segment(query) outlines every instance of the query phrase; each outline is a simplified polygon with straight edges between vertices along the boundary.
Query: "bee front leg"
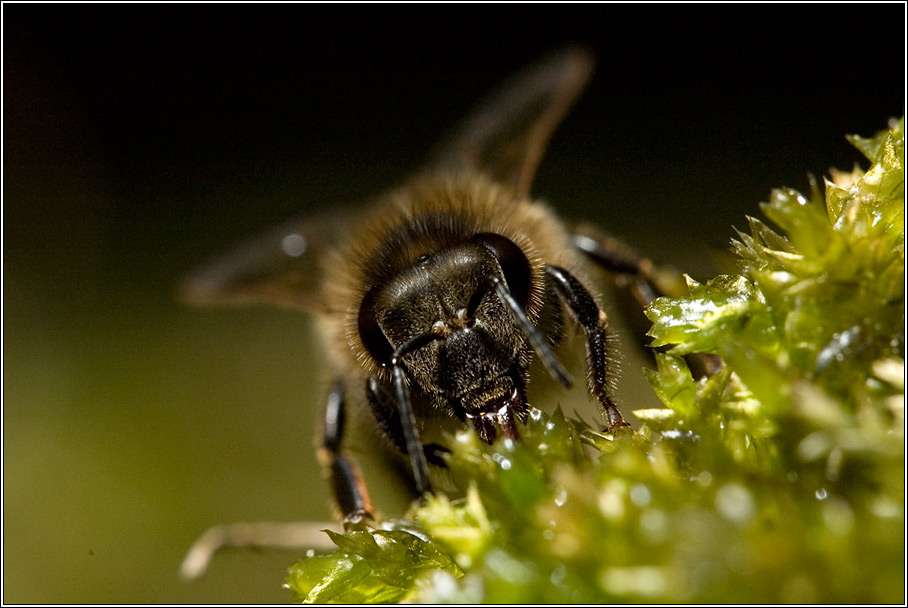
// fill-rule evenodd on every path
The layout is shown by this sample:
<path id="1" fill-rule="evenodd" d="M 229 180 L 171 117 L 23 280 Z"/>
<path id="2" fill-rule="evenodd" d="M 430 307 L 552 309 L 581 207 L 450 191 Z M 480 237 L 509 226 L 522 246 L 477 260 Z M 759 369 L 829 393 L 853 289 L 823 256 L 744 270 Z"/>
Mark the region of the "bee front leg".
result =
<path id="1" fill-rule="evenodd" d="M 372 518 L 373 509 L 370 497 L 358 466 L 341 449 L 345 420 L 345 402 L 343 381 L 338 379 L 330 390 L 325 404 L 322 444 L 319 454 L 320 459 L 328 474 L 336 501 L 346 521 L 359 521 Z"/>
<path id="2" fill-rule="evenodd" d="M 393 404 L 393 400 L 388 391 L 374 375 L 368 378 L 366 386 L 367 399 L 374 416 L 384 434 L 402 454 L 407 455 L 407 448 L 398 410 Z M 428 463 L 443 468 L 447 467 L 442 455 L 450 450 L 436 443 L 423 444 L 423 450 Z"/>
<path id="3" fill-rule="evenodd" d="M 552 283 L 555 291 L 574 319 L 583 329 L 587 338 L 586 350 L 588 370 L 588 383 L 590 392 L 601 404 L 607 417 L 609 429 L 613 429 L 628 426 L 621 413 L 609 396 L 609 379 L 607 371 L 607 343 L 608 335 L 606 314 L 599 307 L 585 287 L 572 275 L 564 269 L 556 266 L 546 266 L 546 272 Z"/>

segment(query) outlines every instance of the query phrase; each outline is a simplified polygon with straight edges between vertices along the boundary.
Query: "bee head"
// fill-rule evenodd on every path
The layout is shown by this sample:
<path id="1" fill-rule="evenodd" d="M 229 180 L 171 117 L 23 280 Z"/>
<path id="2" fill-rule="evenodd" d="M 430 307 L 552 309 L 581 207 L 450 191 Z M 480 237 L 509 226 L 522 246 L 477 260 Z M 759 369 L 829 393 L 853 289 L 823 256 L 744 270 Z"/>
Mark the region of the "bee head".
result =
<path id="1" fill-rule="evenodd" d="M 389 280 L 369 290 L 363 300 L 359 311 L 359 334 L 370 355 L 381 365 L 387 366 L 396 350 L 409 340 L 422 334 L 432 334 L 439 337 L 422 348 L 409 354 L 407 360 L 411 376 L 424 391 L 456 395 L 487 376 L 504 373 L 521 351 L 525 350 L 525 339 L 515 325 L 506 305 L 497 297 L 492 285 L 501 282 L 521 309 L 527 305 L 532 277 L 529 261 L 517 245 L 497 234 L 481 233 L 465 241 L 438 251 L 421 253 L 406 267 Z"/>

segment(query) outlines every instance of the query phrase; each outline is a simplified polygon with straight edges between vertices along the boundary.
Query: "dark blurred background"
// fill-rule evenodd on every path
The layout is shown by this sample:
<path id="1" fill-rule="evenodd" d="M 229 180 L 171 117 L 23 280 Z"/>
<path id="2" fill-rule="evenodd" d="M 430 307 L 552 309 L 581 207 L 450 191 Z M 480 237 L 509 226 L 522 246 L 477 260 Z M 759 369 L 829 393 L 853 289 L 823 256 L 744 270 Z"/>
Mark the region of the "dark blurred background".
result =
<path id="1" fill-rule="evenodd" d="M 600 59 L 594 83 L 553 140 L 536 182 L 536 193 L 572 219 L 592 220 L 664 262 L 669 260 L 703 280 L 723 269 L 722 251 L 774 186 L 807 187 L 807 172 L 821 177 L 833 166 L 849 170 L 860 157 L 843 138 L 846 133 L 872 134 L 904 110 L 904 5 L 529 5 L 410 6 L 396 5 L 3 5 L 3 287 L 4 603 L 134 603 L 269 602 L 291 599 L 281 588 L 284 569 L 297 556 L 279 552 L 224 554 L 204 580 L 187 586 L 176 578 L 185 549 L 208 525 L 241 520 L 328 520 L 328 495 L 315 464 L 312 435 L 327 380 L 308 316 L 277 309 L 195 310 L 176 302 L 173 285 L 184 272 L 210 254 L 289 215 L 357 200 L 393 185 L 419 163 L 431 143 L 501 79 L 552 49 L 573 42 L 588 44 Z"/>

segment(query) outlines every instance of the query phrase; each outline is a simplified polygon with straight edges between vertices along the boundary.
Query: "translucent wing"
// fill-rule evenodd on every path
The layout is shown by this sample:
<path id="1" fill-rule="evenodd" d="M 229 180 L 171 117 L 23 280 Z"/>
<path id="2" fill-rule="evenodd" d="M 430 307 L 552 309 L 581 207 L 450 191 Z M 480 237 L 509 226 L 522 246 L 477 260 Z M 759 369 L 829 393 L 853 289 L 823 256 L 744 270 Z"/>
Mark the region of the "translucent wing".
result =
<path id="1" fill-rule="evenodd" d="M 585 87 L 593 71 L 594 62 L 591 55 L 583 49 L 570 47 L 546 57 L 510 78 L 480 103 L 469 116 L 452 131 L 451 135 L 439 142 L 432 159 L 430 170 L 482 171 L 500 183 L 511 186 L 519 197 L 527 197 L 535 173 L 551 135 Z"/>
<path id="2" fill-rule="evenodd" d="M 321 286 L 323 277 L 322 258 L 336 241 L 341 229 L 341 215 L 334 215 L 292 220 L 284 223 L 237 246 L 193 270 L 180 284 L 180 295 L 188 301 L 197 304 L 209 304 L 263 302 L 279 304 L 316 311 L 325 309 L 326 304 L 321 300 Z"/>

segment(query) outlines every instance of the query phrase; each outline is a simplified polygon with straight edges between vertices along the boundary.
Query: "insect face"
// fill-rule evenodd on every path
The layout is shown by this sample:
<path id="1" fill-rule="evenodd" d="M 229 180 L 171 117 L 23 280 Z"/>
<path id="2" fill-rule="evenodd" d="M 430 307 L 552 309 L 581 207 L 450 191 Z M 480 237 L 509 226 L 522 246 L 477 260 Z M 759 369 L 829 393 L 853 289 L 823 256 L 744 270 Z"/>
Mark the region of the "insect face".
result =
<path id="1" fill-rule="evenodd" d="M 500 235 L 485 233 L 431 254 L 424 254 L 386 283 L 373 289 L 366 297 L 360 310 L 359 325 L 360 335 L 373 357 L 385 365 L 389 365 L 391 353 L 413 338 L 422 335 L 432 336 L 432 340 L 402 358 L 412 380 L 411 391 L 422 395 L 436 407 L 446 409 L 460 419 L 469 418 L 485 440 L 491 441 L 495 430 L 488 427 L 488 415 L 516 406 L 518 418 L 525 415 L 521 376 L 530 359 L 531 347 L 492 286 L 497 281 L 503 283 L 522 307 L 526 305 L 531 274 L 529 263 L 518 247 Z"/>

